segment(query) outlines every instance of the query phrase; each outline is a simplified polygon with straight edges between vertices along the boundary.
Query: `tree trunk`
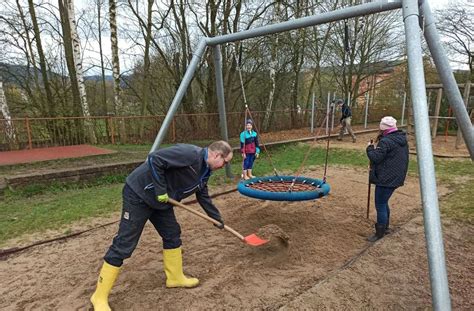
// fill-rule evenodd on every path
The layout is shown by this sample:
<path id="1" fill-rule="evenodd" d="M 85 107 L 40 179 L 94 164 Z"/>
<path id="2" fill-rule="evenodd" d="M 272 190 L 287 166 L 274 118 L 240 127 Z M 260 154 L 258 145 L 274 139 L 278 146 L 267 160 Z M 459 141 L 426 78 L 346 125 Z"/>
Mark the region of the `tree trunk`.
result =
<path id="1" fill-rule="evenodd" d="M 271 60 L 269 66 L 269 75 L 271 83 L 271 88 L 269 92 L 268 100 L 264 117 L 263 124 L 263 128 L 265 132 L 269 130 L 271 118 L 271 113 L 273 106 L 274 97 L 276 86 L 276 71 L 278 62 L 277 57 L 277 51 L 279 43 L 279 38 L 278 34 L 275 34 L 274 37 L 275 38 L 272 43 L 271 50 Z M 275 12 L 273 15 L 272 22 L 277 23 L 280 19 L 280 0 L 276 4 Z"/>
<path id="2" fill-rule="evenodd" d="M 114 99 L 114 109 L 116 115 L 123 115 L 123 107 L 121 97 L 120 74 L 120 66 L 118 52 L 118 38 L 117 33 L 116 10 L 116 0 L 109 0 L 109 9 L 110 31 L 112 58 L 113 79 Z M 126 137 L 125 126 L 123 120 L 119 120 L 119 131 L 120 139 L 122 143 L 126 143 Z"/>
<path id="3" fill-rule="evenodd" d="M 108 116 L 107 97 L 106 80 L 105 73 L 104 58 L 102 46 L 102 23 L 101 14 L 102 4 L 103 4 L 102 0 L 98 0 L 97 3 L 98 25 L 98 33 L 99 49 L 101 69 L 102 91 L 102 109 L 101 114 L 104 116 Z M 110 137 L 110 130 L 106 123 L 105 129 L 107 137 Z"/>
<path id="4" fill-rule="evenodd" d="M 100 59 L 101 69 L 102 91 L 102 115 L 104 116 L 108 116 L 107 97 L 106 83 L 105 72 L 104 59 L 102 45 L 102 27 L 101 10 L 103 2 L 100 0 L 98 0 L 97 4 L 98 22 L 98 33 L 99 49 Z M 107 127 L 107 131 L 108 133 L 108 129 Z"/>
<path id="5" fill-rule="evenodd" d="M 172 14 L 177 21 L 177 27 L 179 31 L 177 41 L 179 48 L 180 46 L 180 51 L 174 55 L 174 65 L 176 69 L 176 91 L 192 57 L 187 21 L 186 2 L 181 0 L 177 4 L 172 7 Z M 187 114 L 187 121 L 189 125 L 189 131 L 194 132 L 198 131 L 199 127 L 196 121 L 196 117 L 192 114 L 196 113 L 194 101 L 194 93 L 191 85 L 187 90 L 182 100 L 182 111 Z M 209 74 L 210 78 L 212 76 L 210 72 Z"/>
<path id="6" fill-rule="evenodd" d="M 152 33 L 152 7 L 154 3 L 154 0 L 148 0 L 147 14 L 147 18 L 145 32 L 146 34 L 145 39 L 144 62 L 143 71 L 142 94 L 142 103 L 140 111 L 141 115 L 145 115 L 146 112 L 150 106 L 149 102 L 150 98 L 151 85 L 150 70 L 150 49 Z M 144 130 L 144 120 L 140 123 L 139 133 L 140 139 L 142 139 Z"/>
<path id="7" fill-rule="evenodd" d="M 35 86 L 38 91 L 41 90 L 38 74 L 36 61 L 31 39 L 30 36 L 30 30 L 28 25 L 27 25 L 25 16 L 19 0 L 16 0 L 17 8 L 18 9 L 24 30 L 27 48 L 25 50 L 27 61 L 27 69 L 28 89 L 29 87 L 29 77 L 31 74 L 30 65 L 30 61 L 33 68 L 32 73 Z M 41 109 L 44 110 L 46 109 L 46 104 L 42 98 L 40 98 Z M 36 100 L 35 96 L 31 96 L 32 101 L 36 106 Z"/>
<path id="8" fill-rule="evenodd" d="M 33 0 L 28 0 L 29 8 L 30 15 L 32 20 L 33 28 L 35 35 L 36 42 L 38 53 L 40 59 L 40 63 L 41 73 L 46 94 L 47 105 L 48 109 L 48 116 L 53 117 L 55 116 L 55 105 L 50 86 L 49 79 L 47 74 L 48 70 L 44 53 L 41 40 L 41 36 L 37 20 Z"/>
<path id="9" fill-rule="evenodd" d="M 292 128 L 300 123 L 299 116 L 300 109 L 298 103 L 299 97 L 300 75 L 304 59 L 304 55 L 306 42 L 306 29 L 299 29 L 297 33 L 299 35 L 295 38 L 296 42 L 294 44 L 294 53 L 292 63 L 294 76 L 293 87 L 291 91 L 292 95 L 291 124 Z M 302 9 L 306 6 L 304 1 L 296 1 L 295 16 L 297 18 L 301 17 L 302 13 Z"/>
<path id="10" fill-rule="evenodd" d="M 69 20 L 69 24 L 71 33 L 73 56 L 76 72 L 78 86 L 80 95 L 82 111 L 85 118 L 84 122 L 86 128 L 90 143 L 96 144 L 97 142 L 92 121 L 90 117 L 89 107 L 87 101 L 87 97 L 83 75 L 82 61 L 81 56 L 80 45 L 80 41 L 77 32 L 74 10 L 74 5 L 73 0 L 65 0 L 67 3 L 67 8 Z"/>
<path id="11" fill-rule="evenodd" d="M 63 39 L 65 56 L 68 73 L 71 86 L 72 99 L 73 103 L 72 107 L 74 116 L 82 116 L 80 94 L 78 85 L 73 53 L 72 46 L 72 41 L 71 30 L 69 22 L 69 16 L 67 8 L 64 2 L 62 2 L 66 0 L 58 0 L 62 31 L 63 33 Z M 84 131 L 82 123 L 80 119 L 75 119 L 74 124 L 75 130 L 68 132 L 69 137 L 67 138 L 71 141 L 76 138 L 79 142 L 84 142 Z"/>
<path id="12" fill-rule="evenodd" d="M 4 118 L 3 125 L 8 142 L 11 149 L 15 149 L 13 145 L 16 145 L 16 139 L 13 122 L 12 123 L 11 117 L 4 92 L 3 87 L 3 83 L 4 82 L 0 81 L 0 109 Z"/>

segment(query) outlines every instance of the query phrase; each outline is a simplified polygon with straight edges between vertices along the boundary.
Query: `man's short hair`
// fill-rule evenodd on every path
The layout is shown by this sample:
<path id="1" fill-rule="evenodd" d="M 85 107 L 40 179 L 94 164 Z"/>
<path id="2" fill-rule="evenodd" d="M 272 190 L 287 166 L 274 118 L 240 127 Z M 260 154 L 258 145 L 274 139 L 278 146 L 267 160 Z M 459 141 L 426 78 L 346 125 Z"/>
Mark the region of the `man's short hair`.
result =
<path id="1" fill-rule="evenodd" d="M 232 154 L 232 148 L 229 144 L 228 142 L 221 140 L 220 141 L 216 141 L 210 144 L 208 148 L 211 151 L 217 152 L 221 153 L 223 157 L 227 157 L 231 152 Z"/>
<path id="2" fill-rule="evenodd" d="M 336 105 L 340 105 L 344 103 L 345 102 L 341 99 L 337 99 L 335 102 Z"/>

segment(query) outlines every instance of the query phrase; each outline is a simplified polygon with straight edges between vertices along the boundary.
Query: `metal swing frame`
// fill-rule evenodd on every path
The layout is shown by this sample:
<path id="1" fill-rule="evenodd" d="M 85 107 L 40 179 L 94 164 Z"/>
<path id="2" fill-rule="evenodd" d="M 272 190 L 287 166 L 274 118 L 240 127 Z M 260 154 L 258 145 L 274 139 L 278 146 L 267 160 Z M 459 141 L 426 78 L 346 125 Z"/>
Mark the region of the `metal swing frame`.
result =
<path id="1" fill-rule="evenodd" d="M 425 231 L 433 306 L 434 310 L 451 310 L 451 304 L 449 292 L 436 183 L 435 171 L 430 133 L 430 129 L 422 57 L 419 20 L 421 15 L 424 19 L 424 35 L 446 92 L 449 103 L 453 110 L 471 157 L 474 161 L 474 131 L 447 57 L 441 44 L 439 36 L 429 4 L 426 0 L 381 0 L 284 22 L 211 38 L 205 37 L 201 39 L 168 111 L 151 149 L 151 153 L 158 149 L 165 137 L 173 118 L 192 79 L 199 62 L 208 46 L 213 48 L 216 73 L 216 87 L 222 140 L 228 140 L 228 134 L 225 107 L 222 67 L 221 44 L 332 22 L 365 15 L 378 13 L 402 8 L 403 17 L 406 39 L 410 87 L 413 104 L 416 140 L 418 166 L 420 174 L 420 185 L 422 200 Z M 227 176 L 231 175 L 230 166 L 226 165 Z"/>

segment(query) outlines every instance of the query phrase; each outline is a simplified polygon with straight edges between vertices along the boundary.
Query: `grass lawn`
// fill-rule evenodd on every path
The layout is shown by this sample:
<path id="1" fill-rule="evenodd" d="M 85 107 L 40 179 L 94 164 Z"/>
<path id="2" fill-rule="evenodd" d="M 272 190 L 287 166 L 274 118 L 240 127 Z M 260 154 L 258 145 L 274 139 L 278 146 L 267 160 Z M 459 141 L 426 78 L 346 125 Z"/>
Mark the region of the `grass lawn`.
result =
<path id="1" fill-rule="evenodd" d="M 67 226 L 78 220 L 107 215 L 121 209 L 121 191 L 125 176 L 109 176 L 88 184 L 76 184 L 32 187 L 19 191 L 7 191 L 0 202 L 0 246 L 10 239 L 26 234 L 38 233 L 50 229 L 63 229 L 67 231 Z M 465 222 L 473 223 L 474 217 L 474 204 L 472 204 L 472 197 L 474 186 L 474 168 L 470 160 L 435 160 L 438 183 L 445 183 L 455 191 L 440 202 L 441 209 L 444 216 Z M 294 174 L 301 166 L 304 158 L 310 147 L 304 142 L 272 148 L 271 152 L 271 160 L 279 174 Z M 364 151 L 341 149 L 330 149 L 328 165 L 332 169 L 336 166 L 356 167 L 367 170 L 368 161 Z M 316 169 L 320 169 L 322 178 L 326 150 L 322 148 L 312 148 L 304 167 L 319 165 Z M 263 175 L 272 174 L 273 167 L 268 160 L 268 154 L 263 154 L 256 164 L 254 171 L 256 175 Z M 225 177 L 225 170 L 219 170 L 211 179 L 211 185 L 235 183 Z M 148 145 L 142 146 L 113 146 L 126 152 L 129 148 L 135 152 L 142 152 L 145 156 L 149 149 Z M 241 161 L 240 155 L 236 154 L 232 164 L 232 172 L 240 175 Z M 412 157 L 410 161 L 409 175 L 418 176 L 416 158 Z"/>

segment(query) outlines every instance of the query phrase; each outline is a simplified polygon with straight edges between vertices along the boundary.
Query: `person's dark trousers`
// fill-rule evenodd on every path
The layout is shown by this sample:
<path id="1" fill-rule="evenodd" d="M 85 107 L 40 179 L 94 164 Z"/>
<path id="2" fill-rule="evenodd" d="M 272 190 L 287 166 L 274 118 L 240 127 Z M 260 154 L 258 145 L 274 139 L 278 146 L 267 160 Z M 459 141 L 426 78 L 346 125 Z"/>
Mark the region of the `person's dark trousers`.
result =
<path id="1" fill-rule="evenodd" d="M 389 222 L 390 213 L 390 209 L 388 203 L 389 200 L 396 188 L 392 187 L 385 187 L 377 185 L 375 189 L 375 205 L 377 213 L 377 224 L 382 224 L 387 225 Z"/>
<path id="2" fill-rule="evenodd" d="M 114 238 L 111 246 L 104 257 L 105 261 L 112 266 L 119 267 L 123 264 L 123 260 L 130 257 L 135 249 L 138 243 L 144 227 L 147 221 L 150 220 L 162 238 L 164 249 L 173 249 L 181 246 L 181 241 L 180 236 L 181 232 L 180 227 L 176 220 L 172 206 L 163 210 L 152 209 L 126 184 L 123 189 L 122 195 L 123 199 L 123 204 L 121 218 L 117 235 Z"/>
<path id="3" fill-rule="evenodd" d="M 255 157 L 255 153 L 247 153 L 246 156 L 245 160 L 244 158 L 243 168 L 244 170 L 251 169 L 253 168 L 253 164 L 256 156 Z"/>

